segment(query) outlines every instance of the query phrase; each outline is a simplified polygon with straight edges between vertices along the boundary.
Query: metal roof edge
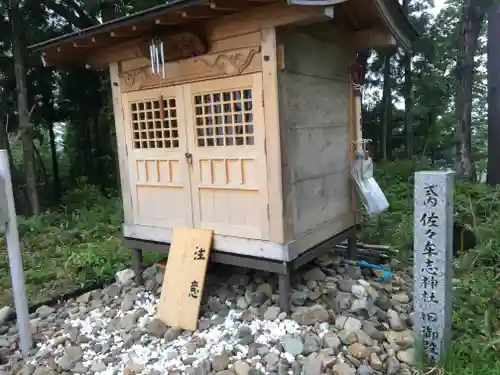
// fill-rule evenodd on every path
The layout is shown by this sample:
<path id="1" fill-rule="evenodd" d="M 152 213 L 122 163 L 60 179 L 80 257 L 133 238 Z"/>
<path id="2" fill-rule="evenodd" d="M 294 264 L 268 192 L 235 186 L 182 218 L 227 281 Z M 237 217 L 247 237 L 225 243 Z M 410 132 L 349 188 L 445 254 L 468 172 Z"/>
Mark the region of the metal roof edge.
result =
<path id="1" fill-rule="evenodd" d="M 103 32 L 110 31 L 115 28 L 140 21 L 147 18 L 163 14 L 170 10 L 182 9 L 183 8 L 190 5 L 194 5 L 203 1 L 204 0 L 172 0 L 172 1 L 138 12 L 103 23 L 91 26 L 87 28 L 70 33 L 38 43 L 28 46 L 28 50 L 39 51 L 46 48 L 53 47 L 61 43 L 76 40 L 80 38 L 94 35 Z"/>

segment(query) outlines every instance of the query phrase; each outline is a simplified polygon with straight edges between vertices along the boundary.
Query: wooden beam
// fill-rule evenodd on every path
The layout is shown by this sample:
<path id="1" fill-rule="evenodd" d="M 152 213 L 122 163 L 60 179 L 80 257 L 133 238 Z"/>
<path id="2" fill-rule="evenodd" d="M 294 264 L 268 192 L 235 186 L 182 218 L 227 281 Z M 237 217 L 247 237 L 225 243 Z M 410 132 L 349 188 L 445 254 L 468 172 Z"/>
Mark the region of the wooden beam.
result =
<path id="1" fill-rule="evenodd" d="M 185 8 L 181 13 L 181 17 L 188 19 L 210 19 L 218 17 L 224 15 L 223 11 L 216 8 L 212 8 L 208 3 L 205 5 L 196 5 L 189 7 Z"/>
<path id="2" fill-rule="evenodd" d="M 237 12 L 246 10 L 250 8 L 251 8 L 251 6 L 247 1 L 235 0 L 210 0 L 209 5 L 210 8 L 220 10 Z"/>
<path id="3" fill-rule="evenodd" d="M 363 50 L 370 48 L 389 46 L 393 46 L 396 45 L 396 41 L 395 37 L 388 32 L 378 28 L 373 28 L 369 29 L 364 29 L 354 32 L 350 35 L 351 44 L 354 50 L 358 51 Z"/>

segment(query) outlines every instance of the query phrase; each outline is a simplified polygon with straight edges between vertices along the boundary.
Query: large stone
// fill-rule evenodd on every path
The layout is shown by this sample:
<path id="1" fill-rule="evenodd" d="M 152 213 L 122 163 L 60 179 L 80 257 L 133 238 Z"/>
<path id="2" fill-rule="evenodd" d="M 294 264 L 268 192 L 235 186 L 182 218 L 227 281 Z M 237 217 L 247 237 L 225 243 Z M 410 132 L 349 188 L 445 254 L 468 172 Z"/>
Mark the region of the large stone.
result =
<path id="1" fill-rule="evenodd" d="M 350 345 L 356 342 L 357 342 L 358 338 L 356 332 L 358 331 L 354 331 L 342 330 L 338 332 L 338 336 L 342 343 L 344 343 L 346 345 Z"/>
<path id="2" fill-rule="evenodd" d="M 272 298 L 272 286 L 268 283 L 261 283 L 263 284 L 259 284 L 256 289 L 256 293 L 265 295 L 268 298 Z"/>
<path id="3" fill-rule="evenodd" d="M 296 356 L 302 354 L 304 349 L 304 345 L 300 339 L 299 338 L 295 338 L 291 336 L 284 336 L 281 340 L 281 344 L 286 352 L 294 356 Z"/>
<path id="4" fill-rule="evenodd" d="M 10 318 L 14 315 L 15 311 L 9 306 L 5 306 L 0 309 L 0 326 L 1 326 L 8 322 Z"/>
<path id="5" fill-rule="evenodd" d="M 349 354 L 358 359 L 365 359 L 368 357 L 369 353 L 368 349 L 363 345 L 360 343 L 352 343 L 348 348 L 348 350 Z"/>
<path id="6" fill-rule="evenodd" d="M 251 368 L 249 364 L 243 361 L 239 360 L 233 364 L 233 368 L 236 373 L 236 375 L 248 375 L 250 371 Z"/>
<path id="7" fill-rule="evenodd" d="M 236 305 L 239 309 L 243 310 L 248 308 L 249 304 L 245 298 L 244 296 L 241 296 L 237 298 Z"/>
<path id="8" fill-rule="evenodd" d="M 321 347 L 321 339 L 316 335 L 312 333 L 309 333 L 304 336 L 304 345 L 303 354 L 306 355 L 317 352 Z"/>
<path id="9" fill-rule="evenodd" d="M 145 365 L 140 363 L 135 363 L 137 362 L 130 361 L 126 366 L 126 371 L 125 369 L 124 373 L 129 374 L 140 374 L 143 370 L 144 372 Z M 128 373 L 127 371 L 128 369 Z"/>
<path id="10" fill-rule="evenodd" d="M 409 297 L 407 293 L 398 293 L 400 294 L 395 294 L 391 296 L 392 300 L 401 304 L 408 304 L 410 300 Z"/>
<path id="11" fill-rule="evenodd" d="M 216 374 L 214 375 L 234 375 L 235 373 L 233 369 L 228 369 L 230 370 L 219 371 L 221 372 L 216 372 Z"/>
<path id="12" fill-rule="evenodd" d="M 300 306 L 304 305 L 308 298 L 308 293 L 304 291 L 294 290 L 291 295 L 291 301 L 293 305 Z"/>
<path id="13" fill-rule="evenodd" d="M 414 335 L 412 331 L 408 330 L 404 330 L 404 331 L 397 332 L 395 331 L 391 331 L 385 332 L 385 336 L 387 341 L 391 344 L 396 344 L 402 348 L 406 348 L 414 344 Z"/>
<path id="14" fill-rule="evenodd" d="M 337 284 L 340 291 L 348 293 L 351 293 L 352 287 L 358 283 L 354 280 L 342 279 L 340 280 L 338 280 Z"/>
<path id="15" fill-rule="evenodd" d="M 338 336 L 335 334 L 331 332 L 327 332 L 323 337 L 323 346 L 326 348 L 335 350 L 334 351 L 334 352 L 338 351 L 342 344 Z"/>
<path id="16" fill-rule="evenodd" d="M 355 375 L 355 369 L 354 369 L 346 363 L 338 363 L 332 368 L 333 375 Z"/>
<path id="17" fill-rule="evenodd" d="M 270 306 L 266 311 L 263 316 L 264 319 L 267 320 L 273 320 L 277 319 L 281 311 L 280 307 L 276 306 Z"/>
<path id="18" fill-rule="evenodd" d="M 167 327 L 164 322 L 159 319 L 155 318 L 147 325 L 146 330 L 149 335 L 160 338 L 160 337 L 164 337 L 165 334 L 167 330 Z"/>
<path id="19" fill-rule="evenodd" d="M 387 314 L 389 319 L 389 323 L 393 331 L 400 331 L 405 330 L 406 326 L 403 320 L 402 320 L 397 312 L 391 309 L 387 310 Z"/>
<path id="20" fill-rule="evenodd" d="M 367 293 L 365 289 L 362 285 L 356 284 L 352 286 L 351 291 L 351 292 L 356 298 L 361 299 L 366 299 L 367 297 Z"/>
<path id="21" fill-rule="evenodd" d="M 319 375 L 322 373 L 323 367 L 323 362 L 321 358 L 314 353 L 314 354 L 309 355 L 305 360 L 303 364 L 302 371 L 302 375 Z"/>
<path id="22" fill-rule="evenodd" d="M 47 317 L 52 314 L 56 311 L 54 308 L 49 306 L 43 305 L 44 306 L 40 306 L 36 311 L 37 315 L 42 319 Z"/>
<path id="23" fill-rule="evenodd" d="M 335 298 L 335 300 L 337 303 L 340 310 L 346 310 L 350 308 L 351 306 L 353 297 L 352 294 L 344 292 L 338 292 Z"/>
<path id="24" fill-rule="evenodd" d="M 292 319 L 299 324 L 304 325 L 313 325 L 319 322 L 323 322 L 328 320 L 329 316 L 328 312 L 326 310 L 323 306 L 319 305 L 312 305 L 314 306 L 297 309 L 292 315 Z"/>
<path id="25" fill-rule="evenodd" d="M 224 351 L 222 354 L 214 356 L 212 359 L 212 367 L 214 371 L 218 372 L 223 371 L 227 369 L 230 362 L 228 354 Z"/>
<path id="26" fill-rule="evenodd" d="M 378 371 L 382 370 L 383 366 L 383 364 L 381 360 L 376 353 L 372 352 L 370 356 L 370 360 L 369 362 L 371 367 L 374 369 Z"/>
<path id="27" fill-rule="evenodd" d="M 356 374 L 357 375 L 372 375 L 374 374 L 374 370 L 369 366 L 364 364 L 357 369 Z"/>
<path id="28" fill-rule="evenodd" d="M 123 298 L 121 303 L 120 308 L 123 311 L 129 311 L 133 309 L 135 303 L 136 297 L 135 295 L 130 294 L 126 294 Z"/>
<path id="29" fill-rule="evenodd" d="M 134 278 L 134 271 L 130 269 L 124 269 L 126 270 L 118 271 L 115 276 L 117 283 L 124 285 L 128 285 L 132 283 Z"/>
<path id="30" fill-rule="evenodd" d="M 345 330 L 351 332 L 357 331 L 361 329 L 362 323 L 358 319 L 350 317 L 340 316 L 336 319 L 335 324 L 336 328 Z"/>
<path id="31" fill-rule="evenodd" d="M 63 356 L 59 359 L 58 363 L 57 363 L 60 368 L 65 371 L 69 371 L 73 368 L 75 364 L 83 358 L 84 354 L 83 350 L 78 346 L 70 346 L 66 351 Z"/>
<path id="32" fill-rule="evenodd" d="M 360 330 L 359 330 L 355 332 L 359 343 L 360 343 L 366 346 L 371 346 L 373 345 L 373 341 L 364 331 Z"/>
<path id="33" fill-rule="evenodd" d="M 166 342 L 170 342 L 173 341 L 179 337 L 182 331 L 180 328 L 172 327 L 165 332 L 164 339 Z"/>
<path id="34" fill-rule="evenodd" d="M 321 281 L 325 280 L 326 276 L 320 268 L 316 267 L 306 271 L 303 275 L 303 279 L 306 281 Z"/>
<path id="35" fill-rule="evenodd" d="M 263 359 L 265 363 L 266 363 L 268 367 L 271 367 L 277 364 L 278 363 L 280 358 L 279 355 L 273 352 L 270 352 L 266 354 Z"/>
<path id="36" fill-rule="evenodd" d="M 395 358 L 391 356 L 387 359 L 387 360 L 385 364 L 386 370 L 386 375 L 396 375 L 400 369 L 402 367 L 401 366 L 398 360 Z"/>
<path id="37" fill-rule="evenodd" d="M 363 327 L 363 331 L 370 337 L 375 340 L 380 341 L 384 340 L 385 338 L 384 332 L 380 331 L 377 327 L 375 323 L 367 321 L 365 321 Z"/>
<path id="38" fill-rule="evenodd" d="M 411 348 L 397 352 L 397 359 L 402 362 L 412 366 L 416 365 L 416 352 L 414 348 Z"/>
<path id="39" fill-rule="evenodd" d="M 100 372 L 105 371 L 107 366 L 101 361 L 95 361 L 91 366 L 91 371 L 96 372 Z"/>

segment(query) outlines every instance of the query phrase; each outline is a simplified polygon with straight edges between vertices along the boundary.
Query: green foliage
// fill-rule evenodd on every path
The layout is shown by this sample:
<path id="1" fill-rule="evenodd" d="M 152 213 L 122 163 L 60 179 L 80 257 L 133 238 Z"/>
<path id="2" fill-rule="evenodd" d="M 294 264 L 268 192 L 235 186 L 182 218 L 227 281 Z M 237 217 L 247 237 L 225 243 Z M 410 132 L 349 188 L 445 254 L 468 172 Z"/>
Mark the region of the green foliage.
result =
<path id="1" fill-rule="evenodd" d="M 500 188 L 486 185 L 458 181 L 455 187 L 454 196 L 455 220 L 471 225 L 478 239 L 478 244 L 474 250 L 462 255 L 456 261 L 455 268 L 453 298 L 453 343 L 447 360 L 445 374 L 455 375 L 486 374 L 500 374 L 500 315 L 497 311 L 500 307 L 500 274 L 498 267 L 500 260 Z M 402 260 L 410 261 L 412 256 L 413 216 L 413 174 L 418 170 L 437 169 L 428 161 L 400 161 L 375 166 L 376 178 L 390 203 L 389 211 L 374 218 L 365 217 L 361 236 L 365 241 L 389 243 L 399 250 Z"/>
<path id="2" fill-rule="evenodd" d="M 30 303 L 34 303 L 84 287 L 112 280 L 116 271 L 129 266 L 130 260 L 130 250 L 123 248 L 121 236 L 122 210 L 121 200 L 115 197 L 107 198 L 93 186 L 81 183 L 79 187 L 73 190 L 64 197 L 63 204 L 59 210 L 48 210 L 38 217 L 20 218 L 19 227 L 27 291 Z M 7 252 L 2 243 L 0 251 L 0 285 L 3 291 L 0 295 L 0 304 L 10 303 L 10 276 Z M 155 255 L 149 254 L 148 260 L 155 260 Z"/>

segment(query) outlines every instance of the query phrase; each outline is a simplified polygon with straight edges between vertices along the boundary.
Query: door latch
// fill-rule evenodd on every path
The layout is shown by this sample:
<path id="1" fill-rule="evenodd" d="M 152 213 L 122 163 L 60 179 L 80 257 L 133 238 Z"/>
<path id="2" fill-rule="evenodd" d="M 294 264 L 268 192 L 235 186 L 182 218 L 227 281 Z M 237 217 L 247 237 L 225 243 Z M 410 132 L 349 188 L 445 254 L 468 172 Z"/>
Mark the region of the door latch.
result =
<path id="1" fill-rule="evenodd" d="M 185 157 L 189 166 L 192 167 L 193 163 L 193 157 L 191 153 L 190 152 L 186 152 L 185 155 Z"/>

